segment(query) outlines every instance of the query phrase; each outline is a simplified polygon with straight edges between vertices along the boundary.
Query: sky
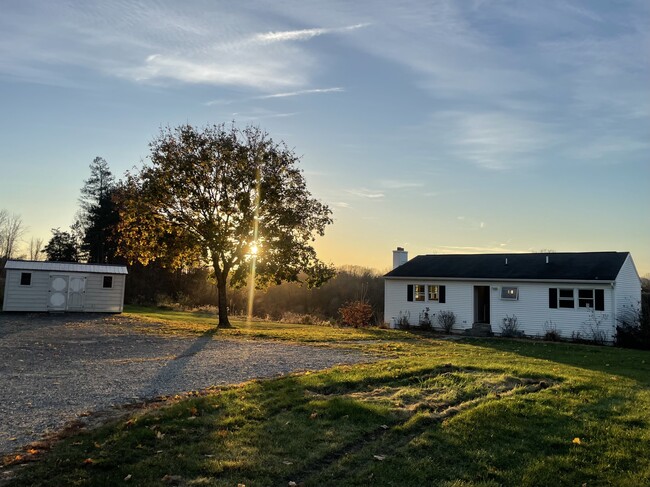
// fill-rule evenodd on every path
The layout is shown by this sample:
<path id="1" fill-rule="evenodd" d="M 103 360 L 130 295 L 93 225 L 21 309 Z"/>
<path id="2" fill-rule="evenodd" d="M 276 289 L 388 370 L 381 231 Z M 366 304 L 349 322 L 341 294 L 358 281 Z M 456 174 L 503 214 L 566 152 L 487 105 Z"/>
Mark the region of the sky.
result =
<path id="1" fill-rule="evenodd" d="M 332 208 L 334 222 L 315 245 L 322 260 L 339 265 L 358 265 L 388 271 L 395 247 L 405 247 L 409 254 L 556 251 L 631 251 L 640 275 L 650 274 L 650 1 L 618 1 L 442 1 L 218 1 L 210 0 L 92 1 L 0 0 L 0 208 L 21 216 L 28 230 L 24 237 L 50 238 L 50 228 L 67 229 L 75 217 L 80 189 L 95 156 L 104 157 L 117 177 L 147 161 L 149 143 L 163 127 L 188 123 L 198 126 L 226 122 L 258 125 L 302 156 L 301 165 L 311 193 Z"/>

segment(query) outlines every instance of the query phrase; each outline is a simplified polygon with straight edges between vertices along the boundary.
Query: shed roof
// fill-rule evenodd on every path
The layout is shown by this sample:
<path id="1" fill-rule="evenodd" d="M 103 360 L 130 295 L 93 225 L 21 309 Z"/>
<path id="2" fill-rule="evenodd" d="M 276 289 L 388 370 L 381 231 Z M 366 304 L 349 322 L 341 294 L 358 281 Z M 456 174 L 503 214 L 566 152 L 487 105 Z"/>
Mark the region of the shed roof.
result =
<path id="1" fill-rule="evenodd" d="M 5 265 L 5 269 L 40 271 L 71 272 L 109 274 L 128 274 L 126 266 L 122 265 L 100 264 L 91 264 L 64 262 L 36 261 L 16 260 L 8 260 Z"/>
<path id="2" fill-rule="evenodd" d="M 614 281 L 630 252 L 583 252 L 581 253 L 538 253 L 516 254 L 479 254 L 447 255 L 420 255 L 387 273 L 385 277 L 472 279 L 521 280 L 570 280 L 581 281 L 585 280 Z"/>

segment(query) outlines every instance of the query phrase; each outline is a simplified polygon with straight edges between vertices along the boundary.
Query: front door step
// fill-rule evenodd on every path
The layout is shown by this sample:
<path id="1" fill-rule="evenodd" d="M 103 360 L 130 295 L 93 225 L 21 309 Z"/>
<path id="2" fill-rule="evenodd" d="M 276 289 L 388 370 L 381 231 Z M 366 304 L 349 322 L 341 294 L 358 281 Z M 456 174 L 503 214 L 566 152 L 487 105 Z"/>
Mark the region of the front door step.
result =
<path id="1" fill-rule="evenodd" d="M 491 328 L 491 325 L 487 323 L 473 323 L 472 328 L 465 330 L 465 334 L 469 336 L 480 337 L 490 337 L 494 335 Z"/>

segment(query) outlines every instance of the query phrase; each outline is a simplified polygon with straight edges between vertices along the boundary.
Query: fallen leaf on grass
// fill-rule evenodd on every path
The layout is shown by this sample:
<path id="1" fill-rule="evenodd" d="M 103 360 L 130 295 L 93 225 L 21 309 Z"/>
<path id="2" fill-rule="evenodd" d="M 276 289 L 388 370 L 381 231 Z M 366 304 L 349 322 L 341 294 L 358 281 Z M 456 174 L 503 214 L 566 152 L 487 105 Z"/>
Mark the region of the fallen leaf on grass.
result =
<path id="1" fill-rule="evenodd" d="M 39 451 L 35 449 L 31 448 L 32 449 L 28 449 L 27 452 L 28 454 L 33 455 L 37 454 Z"/>
<path id="2" fill-rule="evenodd" d="M 374 458 L 379 461 L 383 461 L 386 457 L 383 455 L 373 455 L 373 459 Z"/>
<path id="3" fill-rule="evenodd" d="M 94 463 L 94 460 L 91 458 L 87 458 L 81 463 L 84 465 L 90 465 Z"/>
<path id="4" fill-rule="evenodd" d="M 293 463 L 294 462 L 286 461 L 281 462 L 285 465 L 292 465 Z"/>
<path id="5" fill-rule="evenodd" d="M 157 431 L 156 434 L 156 438 L 160 440 L 164 438 L 165 436 L 165 434 L 164 434 L 159 431 Z"/>
<path id="6" fill-rule="evenodd" d="M 131 473 L 130 475 L 129 473 L 124 479 L 124 481 L 129 481 L 132 477 Z"/>
<path id="7" fill-rule="evenodd" d="M 575 437 L 572 441 L 573 445 L 574 444 L 580 445 L 581 443 L 581 441 L 579 437 Z"/>
<path id="8" fill-rule="evenodd" d="M 172 485 L 179 485 L 183 480 L 181 476 L 177 475 L 171 475 L 167 474 L 160 480 L 163 482 Z"/>
<path id="9" fill-rule="evenodd" d="M 386 430 L 390 427 L 388 425 L 382 424 L 380 427 L 385 430 Z"/>
<path id="10" fill-rule="evenodd" d="M 310 419 L 316 419 L 318 417 L 318 413 L 317 412 L 313 412 L 312 414 L 311 412 Z"/>

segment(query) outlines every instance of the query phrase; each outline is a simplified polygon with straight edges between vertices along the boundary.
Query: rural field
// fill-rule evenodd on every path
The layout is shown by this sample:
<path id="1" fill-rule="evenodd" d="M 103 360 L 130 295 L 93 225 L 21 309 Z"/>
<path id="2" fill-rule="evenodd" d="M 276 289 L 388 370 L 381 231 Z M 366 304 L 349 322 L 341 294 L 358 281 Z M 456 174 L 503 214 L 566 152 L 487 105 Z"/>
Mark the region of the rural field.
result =
<path id="1" fill-rule="evenodd" d="M 141 334 L 210 336 L 212 340 L 274 340 L 357 350 L 369 357 L 369 362 L 215 388 L 154 403 L 91 430 L 83 429 L 65 436 L 49 450 L 33 455 L 34 460 L 17 466 L 31 454 L 5 457 L 3 468 L 15 471 L 11 486 L 103 486 L 126 485 L 248 486 L 327 485 L 545 486 L 650 485 L 650 352 L 574 344 L 502 339 L 474 339 L 369 328 L 359 329 L 263 322 L 246 323 L 235 321 L 232 329 L 214 330 L 215 316 L 132 307 L 125 314 Z"/>

